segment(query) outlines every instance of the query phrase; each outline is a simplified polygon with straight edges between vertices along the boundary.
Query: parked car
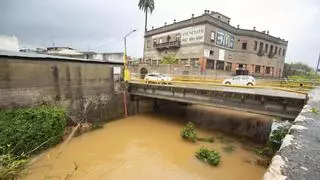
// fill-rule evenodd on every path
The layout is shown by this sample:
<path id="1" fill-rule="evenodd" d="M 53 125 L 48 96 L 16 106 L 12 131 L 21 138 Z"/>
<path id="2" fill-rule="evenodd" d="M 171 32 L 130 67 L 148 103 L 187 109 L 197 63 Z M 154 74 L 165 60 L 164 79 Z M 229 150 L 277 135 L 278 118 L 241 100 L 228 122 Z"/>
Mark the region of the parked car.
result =
<path id="1" fill-rule="evenodd" d="M 169 76 L 164 74 L 156 73 L 150 73 L 146 75 L 144 79 L 147 84 L 150 83 L 161 83 L 170 84 L 170 83 L 172 80 L 173 79 Z"/>
<path id="2" fill-rule="evenodd" d="M 251 76 L 245 75 L 241 75 L 239 76 L 235 76 L 229 79 L 225 79 L 222 84 L 227 85 L 232 85 L 249 86 L 254 86 L 255 84 L 255 79 Z"/>

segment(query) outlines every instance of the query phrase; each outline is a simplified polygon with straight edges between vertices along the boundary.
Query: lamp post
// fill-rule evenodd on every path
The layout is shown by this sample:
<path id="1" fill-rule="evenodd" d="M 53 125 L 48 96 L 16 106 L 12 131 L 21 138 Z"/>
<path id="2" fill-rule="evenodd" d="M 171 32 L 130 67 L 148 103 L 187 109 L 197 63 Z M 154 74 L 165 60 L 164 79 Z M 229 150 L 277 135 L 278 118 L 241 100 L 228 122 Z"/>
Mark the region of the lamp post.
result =
<path id="1" fill-rule="evenodd" d="M 127 82 L 130 80 L 130 73 L 128 67 L 127 58 L 127 54 L 126 39 L 129 35 L 136 31 L 136 29 L 134 29 L 129 32 L 129 33 L 124 36 L 124 55 L 123 59 L 124 63 L 124 81 Z M 124 114 L 126 118 L 128 116 L 127 103 L 126 91 L 124 88 L 123 95 L 124 110 Z"/>
<path id="2" fill-rule="evenodd" d="M 124 81 L 129 81 L 130 79 L 130 74 L 128 69 L 127 54 L 126 39 L 128 36 L 134 32 L 136 32 L 136 29 L 131 30 L 128 34 L 127 33 L 124 37 L 124 60 L 123 58 L 124 62 Z"/>

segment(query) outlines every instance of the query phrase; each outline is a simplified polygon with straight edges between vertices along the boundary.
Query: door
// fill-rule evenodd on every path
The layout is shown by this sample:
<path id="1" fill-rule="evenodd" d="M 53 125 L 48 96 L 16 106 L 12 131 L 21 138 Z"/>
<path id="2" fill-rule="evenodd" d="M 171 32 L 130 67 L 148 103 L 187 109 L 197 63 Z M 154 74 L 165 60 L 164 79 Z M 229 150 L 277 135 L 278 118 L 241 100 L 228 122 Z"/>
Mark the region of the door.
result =
<path id="1" fill-rule="evenodd" d="M 241 76 L 236 76 L 232 78 L 232 80 L 231 84 L 234 85 L 241 85 Z"/>

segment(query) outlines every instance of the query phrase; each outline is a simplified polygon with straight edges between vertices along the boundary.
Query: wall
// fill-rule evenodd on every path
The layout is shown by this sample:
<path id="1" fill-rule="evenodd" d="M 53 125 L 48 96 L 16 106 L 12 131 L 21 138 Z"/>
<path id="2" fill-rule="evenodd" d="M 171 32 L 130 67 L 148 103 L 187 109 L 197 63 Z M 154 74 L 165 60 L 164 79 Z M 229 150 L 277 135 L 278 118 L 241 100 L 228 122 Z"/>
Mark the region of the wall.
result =
<path id="1" fill-rule="evenodd" d="M 25 106 L 33 106 L 45 103 L 56 104 L 63 106 L 67 109 L 71 116 L 79 117 L 84 115 L 88 116 L 88 121 L 97 121 L 106 120 L 111 118 L 122 117 L 123 111 L 122 95 L 114 91 L 113 70 L 112 65 L 101 63 L 73 61 L 68 61 L 60 59 L 52 59 L 20 58 L 0 57 L 0 108 L 11 108 Z"/>
<path id="2" fill-rule="evenodd" d="M 145 36 L 144 58 L 146 62 L 153 64 L 158 64 L 158 62 L 166 53 L 173 53 L 180 59 L 187 59 L 196 58 L 198 59 L 203 58 L 218 61 L 216 60 L 224 61 L 226 67 L 226 62 L 232 63 L 232 72 L 236 72 L 240 64 L 246 65 L 249 73 L 255 76 L 260 76 L 281 77 L 283 70 L 285 56 L 277 54 L 272 58 L 268 57 L 271 45 L 273 45 L 273 53 L 276 47 L 279 49 L 286 49 L 288 42 L 283 40 L 255 30 L 246 30 L 232 27 L 228 24 L 217 19 L 205 13 L 204 15 L 156 29 L 147 32 Z M 195 42 L 188 44 L 183 44 L 183 33 L 189 29 L 199 28 L 204 26 L 204 39 L 200 42 Z M 155 40 L 158 44 L 161 37 L 163 42 L 167 42 L 167 37 L 170 36 L 170 41 L 175 41 L 178 34 L 180 34 L 181 40 L 181 48 L 171 48 L 164 50 L 158 50 L 152 45 Z M 233 37 L 233 47 L 227 47 L 222 45 L 218 45 L 218 31 L 229 35 Z M 269 44 L 268 52 L 263 56 L 258 56 L 259 46 L 260 42 L 262 42 L 265 50 L 265 44 Z M 247 50 L 242 50 L 242 43 L 247 41 Z M 255 65 L 259 65 L 261 69 L 259 73 L 255 72 Z M 254 44 L 256 40 L 258 44 L 257 50 L 254 50 Z M 215 39 L 211 40 L 212 32 L 215 32 Z M 267 67 L 270 67 L 270 73 L 266 72 Z M 210 51 L 214 52 L 208 55 Z M 223 50 L 224 54 L 221 56 Z M 151 62 L 150 60 L 155 60 Z"/>
<path id="3" fill-rule="evenodd" d="M 13 51 L 17 52 L 19 51 L 19 47 L 18 40 L 16 36 L 8 36 L 0 35 L 0 50 Z"/>
<path id="4" fill-rule="evenodd" d="M 308 94 L 310 98 L 308 102 L 293 123 L 292 127 L 289 129 L 289 133 L 285 137 L 279 151 L 276 154 L 273 158 L 271 163 L 263 178 L 265 180 L 283 179 L 292 180 L 300 180 L 304 179 L 311 180 L 318 180 L 320 176 L 320 155 L 319 151 L 320 147 L 320 108 L 320 87 L 318 87 Z"/>

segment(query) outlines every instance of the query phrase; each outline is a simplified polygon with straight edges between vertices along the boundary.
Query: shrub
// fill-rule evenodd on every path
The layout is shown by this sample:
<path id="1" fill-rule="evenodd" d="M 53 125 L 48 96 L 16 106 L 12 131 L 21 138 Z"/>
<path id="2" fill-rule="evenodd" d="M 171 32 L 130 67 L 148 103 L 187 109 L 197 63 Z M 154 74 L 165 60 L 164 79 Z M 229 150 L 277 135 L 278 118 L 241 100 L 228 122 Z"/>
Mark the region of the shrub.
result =
<path id="1" fill-rule="evenodd" d="M 213 151 L 215 150 L 210 150 L 207 148 L 201 147 L 203 148 L 201 148 L 197 151 L 195 156 L 200 160 L 211 165 L 212 166 L 217 166 L 220 162 L 221 157 L 219 152 Z"/>
<path id="2" fill-rule="evenodd" d="M 48 148 L 60 142 L 63 135 L 66 124 L 66 113 L 62 108 L 50 106 L 42 106 L 40 107 L 26 108 L 20 109 L 8 110 L 4 110 L 0 111 L 0 154 L 11 154 L 15 156 L 20 156 L 24 154 L 29 152 L 36 153 L 40 151 Z"/>
<path id="3" fill-rule="evenodd" d="M 282 143 L 284 137 L 285 137 L 289 130 L 289 126 L 281 126 L 279 127 L 273 131 L 267 143 L 268 148 L 269 148 L 275 152 L 279 149 Z"/>
<path id="4" fill-rule="evenodd" d="M 180 133 L 181 137 L 184 139 L 188 141 L 195 142 L 196 142 L 197 138 L 197 133 L 196 135 L 195 129 L 193 123 L 189 122 L 188 122 L 185 127 L 183 127 Z"/>
<path id="5" fill-rule="evenodd" d="M 210 142 L 210 143 L 214 142 L 214 138 L 212 137 L 198 137 L 196 131 L 195 132 L 195 127 L 193 123 L 189 122 L 188 122 L 185 127 L 183 127 L 180 133 L 181 137 L 186 140 L 192 142 L 201 141 L 206 142 Z"/>

